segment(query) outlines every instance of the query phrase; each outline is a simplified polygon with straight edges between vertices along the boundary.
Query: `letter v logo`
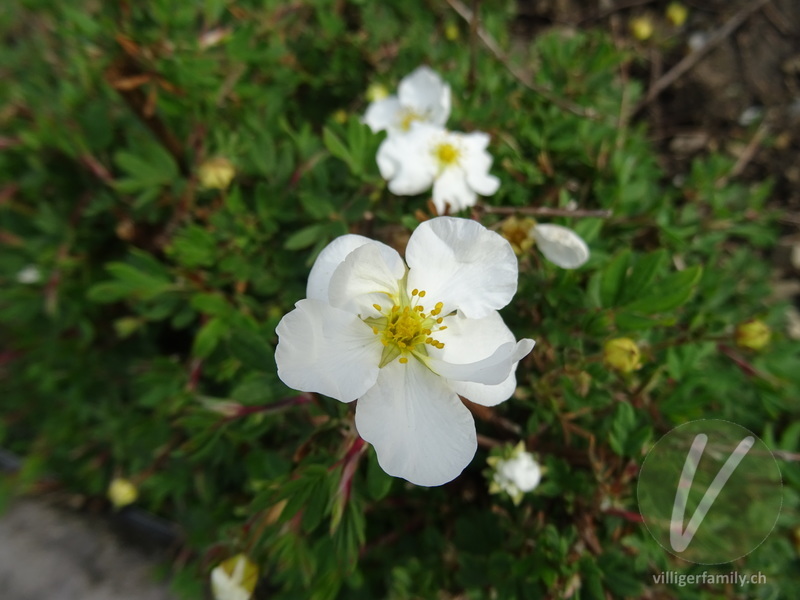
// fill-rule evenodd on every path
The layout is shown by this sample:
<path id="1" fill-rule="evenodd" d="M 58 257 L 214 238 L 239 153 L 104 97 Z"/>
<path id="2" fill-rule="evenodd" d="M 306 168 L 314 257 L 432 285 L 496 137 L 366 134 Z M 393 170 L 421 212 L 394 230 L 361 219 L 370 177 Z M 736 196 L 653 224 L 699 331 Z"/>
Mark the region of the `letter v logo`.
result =
<path id="1" fill-rule="evenodd" d="M 688 497 L 698 465 L 703 454 L 708 439 L 707 435 L 700 433 L 694 439 L 685 461 L 676 492 L 670 525 L 670 546 L 677 552 L 683 552 L 689 545 L 712 505 L 736 468 L 752 447 L 755 441 L 754 436 L 747 436 L 740 442 L 728 458 L 706 491 L 683 531 L 684 516 Z"/>

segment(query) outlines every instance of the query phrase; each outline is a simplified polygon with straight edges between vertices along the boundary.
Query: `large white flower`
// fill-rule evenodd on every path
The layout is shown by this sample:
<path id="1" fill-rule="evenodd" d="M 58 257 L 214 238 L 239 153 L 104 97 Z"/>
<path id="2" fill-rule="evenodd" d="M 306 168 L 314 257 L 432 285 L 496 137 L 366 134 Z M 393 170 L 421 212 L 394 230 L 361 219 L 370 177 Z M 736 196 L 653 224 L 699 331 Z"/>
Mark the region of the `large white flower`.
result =
<path id="1" fill-rule="evenodd" d="M 472 459 L 476 450 L 476 432 L 471 414 L 459 399 L 460 394 L 481 405 L 492 406 L 509 399 L 516 386 L 515 371 L 518 361 L 532 350 L 533 340 L 517 341 L 496 311 L 510 302 L 517 288 L 518 264 L 510 245 L 502 237 L 472 220 L 442 217 L 422 223 L 410 237 L 404 261 L 391 247 L 358 235 L 345 235 L 335 240 L 323 250 L 310 272 L 306 296 L 278 325 L 279 343 L 275 353 L 279 377 L 293 389 L 324 394 L 346 403 L 358 399 L 355 424 L 361 436 L 375 447 L 380 465 L 388 473 L 422 486 L 440 485 L 456 478 Z"/>
<path id="2" fill-rule="evenodd" d="M 449 116 L 451 104 L 451 87 L 443 81 L 436 72 L 426 66 L 421 66 L 400 81 L 397 96 L 391 96 L 374 101 L 369 106 L 362 120 L 375 132 L 386 130 L 391 135 L 408 131 L 413 122 L 418 121 L 444 126 Z"/>
<path id="3" fill-rule="evenodd" d="M 486 149 L 489 142 L 488 134 L 481 132 L 464 133 L 448 131 L 443 128 L 424 123 L 414 123 L 407 134 L 387 138 L 383 141 L 377 153 L 377 161 L 381 174 L 388 182 L 389 191 L 398 195 L 415 195 L 426 191 L 433 186 L 433 201 L 439 214 L 443 214 L 448 206 L 453 212 L 475 205 L 478 194 L 485 196 L 494 194 L 499 186 L 499 179 L 488 173 L 493 159 Z"/>

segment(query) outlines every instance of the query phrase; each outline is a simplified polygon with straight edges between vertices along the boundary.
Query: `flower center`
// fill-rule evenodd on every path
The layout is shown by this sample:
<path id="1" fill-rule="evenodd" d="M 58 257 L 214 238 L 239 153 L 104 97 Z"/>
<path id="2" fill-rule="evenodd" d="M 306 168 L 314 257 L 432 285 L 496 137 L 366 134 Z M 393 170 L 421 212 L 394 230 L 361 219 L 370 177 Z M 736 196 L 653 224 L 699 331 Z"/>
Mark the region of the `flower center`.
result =
<path id="1" fill-rule="evenodd" d="M 446 142 L 437 145 L 434 149 L 434 155 L 442 168 L 458 163 L 462 152 L 452 144 Z"/>
<path id="2" fill-rule="evenodd" d="M 384 349 L 379 367 L 383 367 L 398 357 L 401 364 L 408 363 L 408 353 L 420 356 L 427 356 L 426 344 L 442 350 L 445 344 L 432 337 L 435 332 L 445 330 L 446 326 L 441 325 L 444 319 L 440 314 L 444 303 L 438 302 L 428 313 L 419 301 L 425 297 L 426 291 L 413 289 L 410 299 L 402 298 L 387 311 L 380 305 L 376 304 L 372 306 L 384 316 L 364 319 L 366 323 L 371 326 L 374 334 L 380 336 Z"/>
<path id="3" fill-rule="evenodd" d="M 404 131 L 408 131 L 414 121 L 422 120 L 424 116 L 417 113 L 411 109 L 405 108 L 401 109 L 400 124 L 400 128 Z"/>

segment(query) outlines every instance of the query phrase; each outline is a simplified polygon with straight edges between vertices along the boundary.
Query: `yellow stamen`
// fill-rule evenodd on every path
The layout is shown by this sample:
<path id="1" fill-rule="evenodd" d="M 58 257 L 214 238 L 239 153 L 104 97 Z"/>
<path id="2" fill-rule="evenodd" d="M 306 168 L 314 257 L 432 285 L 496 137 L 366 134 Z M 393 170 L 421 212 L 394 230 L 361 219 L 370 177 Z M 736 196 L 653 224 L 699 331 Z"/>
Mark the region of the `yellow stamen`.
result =
<path id="1" fill-rule="evenodd" d="M 402 357 L 398 359 L 401 364 L 405 364 L 408 363 L 408 359 L 405 357 Z"/>

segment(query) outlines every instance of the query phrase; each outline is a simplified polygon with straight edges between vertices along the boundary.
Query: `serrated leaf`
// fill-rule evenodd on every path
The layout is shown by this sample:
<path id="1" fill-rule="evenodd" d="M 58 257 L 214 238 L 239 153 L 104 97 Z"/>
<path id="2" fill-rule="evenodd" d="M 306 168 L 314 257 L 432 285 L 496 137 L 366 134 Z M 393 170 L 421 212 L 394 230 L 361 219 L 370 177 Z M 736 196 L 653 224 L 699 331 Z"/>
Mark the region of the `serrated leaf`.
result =
<path id="1" fill-rule="evenodd" d="M 333 156 L 345 162 L 352 173 L 356 174 L 360 173 L 360 169 L 350 152 L 340 138 L 327 127 L 323 128 L 323 141 L 326 147 Z"/>

